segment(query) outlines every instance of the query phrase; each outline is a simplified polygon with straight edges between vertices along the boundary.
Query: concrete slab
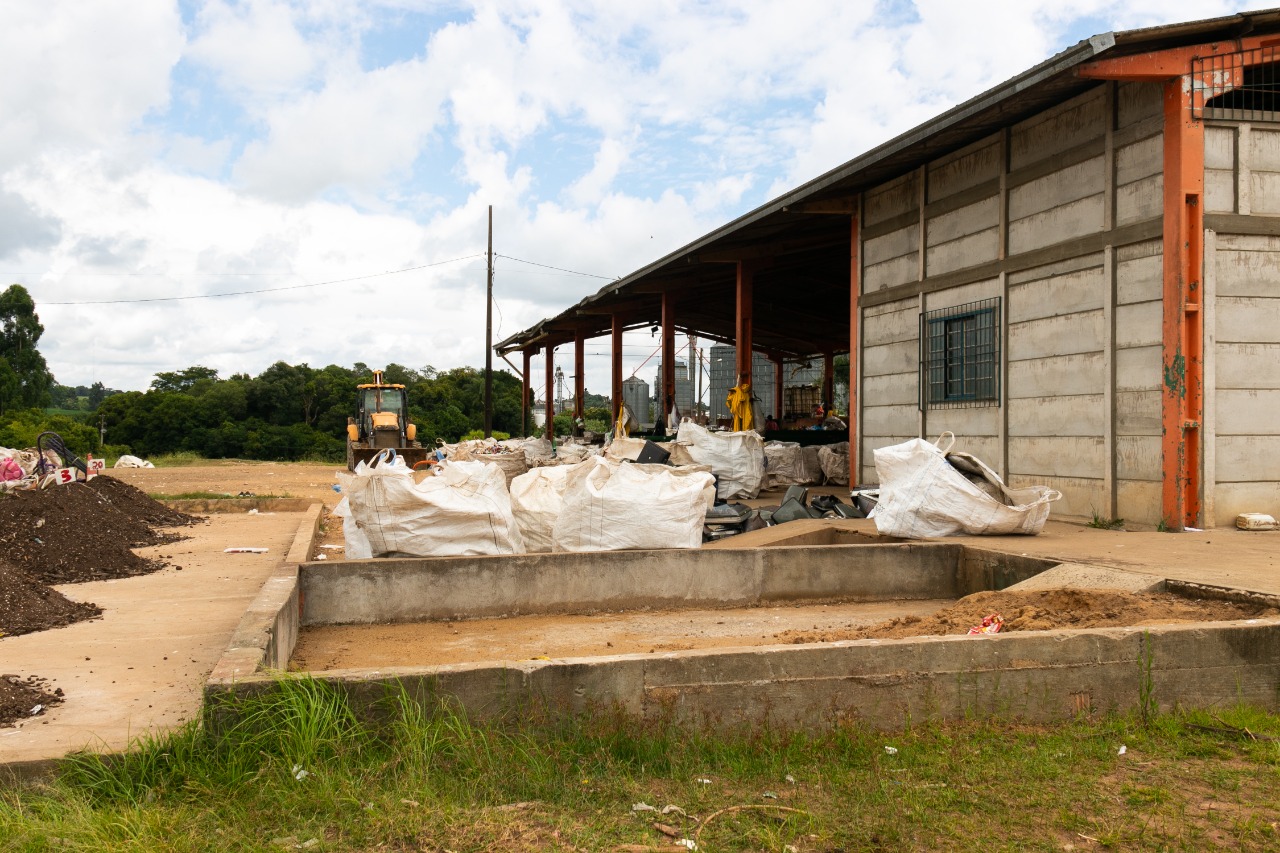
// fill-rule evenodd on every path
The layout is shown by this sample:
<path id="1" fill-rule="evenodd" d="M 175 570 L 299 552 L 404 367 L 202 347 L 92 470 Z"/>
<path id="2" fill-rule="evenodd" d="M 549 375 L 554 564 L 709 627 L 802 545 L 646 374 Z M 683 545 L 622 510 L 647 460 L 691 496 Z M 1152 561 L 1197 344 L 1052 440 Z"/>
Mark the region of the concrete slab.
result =
<path id="1" fill-rule="evenodd" d="M 191 539 L 136 552 L 146 557 L 165 555 L 174 568 L 135 578 L 58 587 L 67 597 L 95 602 L 104 609 L 102 618 L 48 631 L 0 639 L 0 669 L 42 677 L 65 692 L 65 702 L 18 727 L 0 729 L 0 763 L 29 762 L 58 758 L 73 750 L 116 751 L 140 736 L 169 730 L 199 716 L 205 681 L 264 581 L 285 558 L 303 521 L 314 517 L 316 513 L 218 514 L 190 531 Z M 228 546 L 268 547 L 267 554 L 223 554 Z"/>
<path id="2" fill-rule="evenodd" d="M 1111 589 L 1132 592 L 1153 592 L 1162 590 L 1165 584 L 1164 580 L 1152 575 L 1098 566 L 1075 563 L 1063 563 L 1013 585 L 1007 589 L 1018 591 L 1073 588 L 1080 589 Z"/>

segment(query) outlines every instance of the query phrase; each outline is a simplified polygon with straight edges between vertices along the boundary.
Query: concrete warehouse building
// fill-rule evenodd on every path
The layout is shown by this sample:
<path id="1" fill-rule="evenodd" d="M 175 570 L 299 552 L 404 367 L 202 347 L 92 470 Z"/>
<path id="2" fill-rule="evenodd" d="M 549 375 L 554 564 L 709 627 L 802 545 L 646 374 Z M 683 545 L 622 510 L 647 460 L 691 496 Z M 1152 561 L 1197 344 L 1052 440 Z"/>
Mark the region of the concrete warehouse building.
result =
<path id="1" fill-rule="evenodd" d="M 1228 523 L 1241 511 L 1280 513 L 1280 161 L 1280 9 L 1095 36 L 670 254 L 497 346 L 529 357 L 609 332 L 619 354 L 622 330 L 659 323 L 673 355 L 676 335 L 691 333 L 736 347 L 738 376 L 764 383 L 751 354 L 762 351 L 779 369 L 784 360 L 850 354 L 851 482 L 875 482 L 872 450 L 913 437 L 955 432 L 959 447 L 984 459 L 1014 485 L 1045 484 L 1063 491 L 1055 514 L 1129 519 L 1178 529 Z"/>

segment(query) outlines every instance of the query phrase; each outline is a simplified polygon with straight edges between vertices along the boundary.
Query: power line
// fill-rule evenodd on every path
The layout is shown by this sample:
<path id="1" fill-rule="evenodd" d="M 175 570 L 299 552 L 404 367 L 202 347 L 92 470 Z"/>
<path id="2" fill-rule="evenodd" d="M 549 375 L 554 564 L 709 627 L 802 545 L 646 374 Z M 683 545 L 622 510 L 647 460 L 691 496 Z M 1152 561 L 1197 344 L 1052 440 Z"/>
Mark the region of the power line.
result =
<path id="1" fill-rule="evenodd" d="M 128 304 L 195 300 L 270 293 L 334 285 L 366 280 L 405 273 L 474 259 L 483 256 L 483 252 L 475 254 L 429 264 L 341 279 L 280 287 L 212 294 L 106 300 L 60 301 L 49 301 L 37 300 L 43 305 L 83 305 Z"/>
<path id="2" fill-rule="evenodd" d="M 589 277 L 612 281 L 617 280 L 616 277 L 612 277 L 566 269 L 536 262 L 495 253 L 495 257 L 502 258 L 526 264 L 580 276 Z"/>

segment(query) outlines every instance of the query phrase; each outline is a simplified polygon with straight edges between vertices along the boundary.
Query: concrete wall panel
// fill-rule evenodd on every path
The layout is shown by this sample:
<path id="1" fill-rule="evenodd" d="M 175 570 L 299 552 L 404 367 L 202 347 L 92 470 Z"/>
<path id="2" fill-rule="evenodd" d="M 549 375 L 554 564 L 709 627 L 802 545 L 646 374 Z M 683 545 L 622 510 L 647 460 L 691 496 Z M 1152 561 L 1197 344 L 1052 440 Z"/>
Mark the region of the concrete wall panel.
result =
<path id="1" fill-rule="evenodd" d="M 1218 435 L 1216 446 L 1216 478 L 1218 482 L 1237 482 L 1280 481 L 1280 435 Z"/>
<path id="2" fill-rule="evenodd" d="M 1163 174 L 1157 174 L 1116 188 L 1116 225 L 1125 225 L 1155 218 L 1162 215 L 1163 207 Z"/>
<path id="3" fill-rule="evenodd" d="M 1106 115 L 1106 100 L 1100 87 L 1023 122 L 1013 128 L 1010 138 L 1010 168 L 1015 170 L 1036 162 L 1047 159 L 1101 136 L 1105 127 Z"/>
<path id="4" fill-rule="evenodd" d="M 1054 316 L 1101 309 L 1105 301 L 1103 268 L 1099 266 L 1009 287 L 1008 313 L 1010 324 Z"/>
<path id="5" fill-rule="evenodd" d="M 998 177 L 1000 166 L 1000 142 L 998 135 L 982 141 L 969 148 L 943 158 L 928 167 L 928 183 L 929 202 L 940 200 Z"/>
<path id="6" fill-rule="evenodd" d="M 919 227 L 918 223 L 863 241 L 863 265 L 871 266 L 889 260 L 909 255 L 914 258 L 919 249 Z"/>
<path id="7" fill-rule="evenodd" d="M 1236 127 L 1216 127 L 1210 126 L 1204 128 L 1204 146 L 1205 168 L 1215 170 L 1234 171 L 1236 163 Z"/>
<path id="8" fill-rule="evenodd" d="M 1216 397 L 1217 418 L 1216 422 L 1219 439 L 1231 435 L 1246 435 L 1265 436 L 1280 435 L 1280 389 L 1218 389 Z"/>
<path id="9" fill-rule="evenodd" d="M 1053 472 L 1056 476 L 1091 479 L 1104 477 L 1107 465 L 1104 440 L 1100 437 L 1060 436 L 1043 436 L 1039 437 L 1011 437 L 1008 443 L 1009 471 L 1028 472 Z"/>
<path id="10" fill-rule="evenodd" d="M 1010 400 L 1055 395 L 1075 396 L 1101 393 L 1106 385 L 1105 357 L 1102 352 L 1085 353 L 1015 361 L 1011 361 L 1008 366 L 1006 394 Z"/>
<path id="11" fill-rule="evenodd" d="M 1146 302 L 1142 303 L 1120 305 L 1115 310 L 1115 336 L 1116 346 L 1122 348 L 1158 345 L 1162 343 L 1162 302 Z"/>
<path id="12" fill-rule="evenodd" d="M 1280 172 L 1280 132 L 1268 129 L 1266 125 L 1255 124 L 1249 135 L 1249 144 L 1248 157 L 1251 169 L 1258 171 Z"/>
<path id="13" fill-rule="evenodd" d="M 919 310 L 913 303 L 909 307 L 889 313 L 884 313 L 873 317 L 864 315 L 862 337 L 864 346 L 868 347 L 897 342 L 917 340 L 919 333 Z"/>
<path id="14" fill-rule="evenodd" d="M 1219 524 L 1233 524 L 1237 515 L 1247 512 L 1264 512 L 1280 519 L 1280 481 L 1249 483 L 1222 483 L 1215 489 L 1215 513 Z"/>
<path id="15" fill-rule="evenodd" d="M 1115 148 L 1115 183 L 1122 186 L 1163 172 L 1163 140 L 1160 133 L 1127 145 Z"/>
<path id="16" fill-rule="evenodd" d="M 1032 398 L 1009 402 L 1008 431 L 1011 443 L 1014 436 L 1103 436 L 1105 422 L 1104 399 L 1102 394 L 1091 395 Z"/>
<path id="17" fill-rule="evenodd" d="M 999 199 L 993 196 L 981 201 L 932 218 L 927 221 L 927 229 L 928 245 L 934 246 L 998 226 L 999 222 Z"/>
<path id="18" fill-rule="evenodd" d="M 1236 209 L 1236 177 L 1234 171 L 1214 170 L 1205 170 L 1205 211 L 1211 213 L 1233 213 Z"/>
<path id="19" fill-rule="evenodd" d="M 866 348 L 863 353 L 863 377 L 891 374 L 915 374 L 919 368 L 919 346 L 915 340 Z"/>
<path id="20" fill-rule="evenodd" d="M 1115 430 L 1117 435 L 1154 435 L 1158 436 L 1162 434 L 1161 408 L 1161 393 L 1158 389 L 1149 391 L 1119 391 L 1115 393 Z"/>
<path id="21" fill-rule="evenodd" d="M 891 406 L 909 404 L 913 406 L 919 405 L 918 373 L 863 377 L 862 398 L 866 401 L 872 401 L 878 405 Z"/>
<path id="22" fill-rule="evenodd" d="M 938 275 L 974 266 L 997 259 L 999 248 L 999 228 L 991 228 L 981 232 L 930 247 L 926 253 L 926 268 L 929 275 Z"/>
<path id="23" fill-rule="evenodd" d="M 919 277 L 919 265 L 917 255 L 913 254 L 864 268 L 863 275 L 864 284 L 863 293 L 869 293 L 881 289 L 917 281 Z"/>
<path id="24" fill-rule="evenodd" d="M 1162 115 L 1162 86 L 1157 83 L 1133 82 L 1123 82 L 1118 85 L 1116 95 L 1117 126 L 1123 128 L 1146 120 L 1157 119 Z"/>
<path id="25" fill-rule="evenodd" d="M 1216 349 L 1215 368 L 1215 378 L 1218 389 L 1263 389 L 1275 387 L 1280 383 L 1280 377 L 1276 376 L 1275 366 L 1280 364 L 1280 343 L 1219 343 Z"/>
<path id="26" fill-rule="evenodd" d="M 918 420 L 918 404 L 914 401 L 909 405 L 879 406 L 869 406 L 863 409 L 862 429 L 867 433 L 879 435 L 905 432 L 909 427 L 913 432 Z"/>
<path id="27" fill-rule="evenodd" d="M 1000 295 L 999 279 L 987 279 L 965 285 L 931 293 L 926 296 L 925 311 L 932 311 L 955 307 L 978 301 L 989 299 Z"/>
<path id="28" fill-rule="evenodd" d="M 1272 298 L 1228 297 L 1219 296 L 1216 301 L 1218 339 L 1240 343 L 1271 343 L 1280 340 L 1280 299 Z"/>
<path id="29" fill-rule="evenodd" d="M 1162 379 L 1162 346 L 1156 345 L 1116 350 L 1115 356 L 1116 390 L 1126 391 L 1159 390 Z"/>
<path id="30" fill-rule="evenodd" d="M 1094 479 L 1067 477 L 1046 476 L 1033 473 L 1029 474 L 1016 473 L 1011 468 L 1010 483 L 1013 487 L 1045 486 L 1056 489 L 1063 494 L 1062 499 L 1051 504 L 1051 518 L 1064 516 L 1083 518 L 1090 518 L 1094 512 L 1102 510 L 1110 503 L 1106 495 L 1103 481 Z"/>
<path id="31" fill-rule="evenodd" d="M 1251 197 L 1251 210 L 1253 214 L 1266 215 L 1275 215 L 1280 214 L 1280 173 L 1267 171 L 1253 171 L 1250 175 Z"/>
<path id="32" fill-rule="evenodd" d="M 1122 435 L 1116 437 L 1115 443 L 1116 461 L 1116 475 L 1118 479 L 1159 482 L 1162 476 L 1161 467 L 1162 450 L 1160 437 L 1150 435 L 1138 436 Z"/>
<path id="33" fill-rule="evenodd" d="M 1243 245 L 1238 247 L 1225 248 L 1220 241 L 1214 260 L 1216 279 L 1216 289 L 1218 297 L 1267 296 L 1280 296 L 1280 247 L 1267 248 L 1271 238 L 1260 238 L 1263 242 Z"/>
<path id="34" fill-rule="evenodd" d="M 1162 485 L 1158 482 L 1130 481 L 1119 480 L 1116 485 L 1116 517 L 1132 522 L 1154 525 L 1160 521 L 1162 509 Z"/>
<path id="35" fill-rule="evenodd" d="M 932 408 L 926 412 L 926 430 L 931 441 L 945 431 L 950 431 L 957 436 L 956 450 L 971 453 L 982 458 L 986 454 L 984 461 L 997 460 L 998 465 L 999 449 L 993 441 L 999 430 L 1000 410 L 996 407 L 976 408 Z M 981 444 L 981 450 L 973 449 Z"/>
<path id="36" fill-rule="evenodd" d="M 1041 319 L 1022 323 L 1010 324 L 1007 350 L 1010 361 L 1095 351 L 1102 349 L 1104 340 L 1104 316 L 1102 310 L 1097 310 Z"/>
<path id="37" fill-rule="evenodd" d="M 864 197 L 864 208 L 863 221 L 865 226 L 870 226 L 918 208 L 919 197 L 917 173 L 915 171 L 868 191 Z"/>
<path id="38" fill-rule="evenodd" d="M 1008 245 L 1011 254 L 1018 254 L 1061 242 L 1073 238 L 1101 232 L 1103 228 L 1104 198 L 1100 193 L 1025 218 L 1010 222 Z"/>
<path id="39" fill-rule="evenodd" d="M 1022 185 L 1012 188 L 1009 192 L 1008 213 L 1010 220 L 1018 220 L 1059 207 L 1102 192 L 1104 188 L 1105 170 L 1105 159 L 1100 156 L 1060 169 Z"/>

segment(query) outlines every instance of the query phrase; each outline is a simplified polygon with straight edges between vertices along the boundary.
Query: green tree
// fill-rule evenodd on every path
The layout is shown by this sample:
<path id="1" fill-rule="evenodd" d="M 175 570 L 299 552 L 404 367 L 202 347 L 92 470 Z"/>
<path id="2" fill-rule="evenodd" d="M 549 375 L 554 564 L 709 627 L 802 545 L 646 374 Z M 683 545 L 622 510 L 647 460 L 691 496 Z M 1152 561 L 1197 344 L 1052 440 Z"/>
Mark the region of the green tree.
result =
<path id="1" fill-rule="evenodd" d="M 152 391 L 167 392 L 181 392 L 189 390 L 200 380 L 218 380 L 216 369 L 195 365 L 180 371 L 156 373 L 150 387 Z"/>
<path id="2" fill-rule="evenodd" d="M 37 347 L 44 330 L 35 311 L 35 303 L 25 288 L 18 284 L 13 284 L 0 295 L 0 358 L 4 358 L 8 370 L 17 377 L 18 387 L 16 393 L 7 377 L 0 376 L 0 396 L 0 409 L 1 413 L 17 408 L 43 408 L 49 404 L 51 387 L 54 379 Z"/>

